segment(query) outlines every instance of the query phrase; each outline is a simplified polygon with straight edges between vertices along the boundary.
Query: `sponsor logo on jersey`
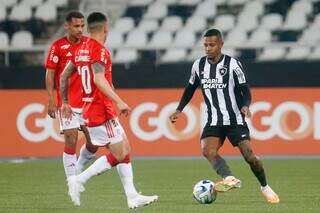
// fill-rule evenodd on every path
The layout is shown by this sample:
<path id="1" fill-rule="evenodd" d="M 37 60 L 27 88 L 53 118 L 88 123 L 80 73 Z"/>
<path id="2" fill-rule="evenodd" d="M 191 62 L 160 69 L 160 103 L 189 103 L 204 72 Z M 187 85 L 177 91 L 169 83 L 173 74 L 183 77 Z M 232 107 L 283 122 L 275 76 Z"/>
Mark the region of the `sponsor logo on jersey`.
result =
<path id="1" fill-rule="evenodd" d="M 73 53 L 69 52 L 65 55 L 68 56 L 72 56 L 72 54 Z"/>
<path id="2" fill-rule="evenodd" d="M 76 56 L 75 58 L 75 62 L 89 62 L 90 60 L 90 56 L 88 55 L 79 55 L 81 56 Z"/>
<path id="3" fill-rule="evenodd" d="M 225 83 L 220 83 L 218 79 L 201 79 L 201 84 L 203 89 L 221 89 L 226 88 L 227 84 Z"/>

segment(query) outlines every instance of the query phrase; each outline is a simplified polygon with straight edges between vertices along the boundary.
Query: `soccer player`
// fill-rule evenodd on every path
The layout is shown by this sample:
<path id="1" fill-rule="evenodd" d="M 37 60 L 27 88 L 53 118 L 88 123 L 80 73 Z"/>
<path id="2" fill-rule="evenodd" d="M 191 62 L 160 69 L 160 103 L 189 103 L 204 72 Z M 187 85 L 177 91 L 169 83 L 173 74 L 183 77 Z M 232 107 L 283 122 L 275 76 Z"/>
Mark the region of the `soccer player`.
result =
<path id="1" fill-rule="evenodd" d="M 67 31 L 67 35 L 55 41 L 54 42 L 49 49 L 46 61 L 46 87 L 48 95 L 48 115 L 52 118 L 59 117 L 60 129 L 64 136 L 65 144 L 63 155 L 63 162 L 65 173 L 67 177 L 76 174 L 77 170 L 81 170 L 86 162 L 93 158 L 97 148 L 91 145 L 90 144 L 90 139 L 84 128 L 82 116 L 82 104 L 83 106 L 81 84 L 79 75 L 75 74 L 71 76 L 69 83 L 69 89 L 70 104 L 74 113 L 70 119 L 66 119 L 61 116 L 60 108 L 62 103 L 61 100 L 59 86 L 60 76 L 67 62 L 73 58 L 75 49 L 80 46 L 85 37 L 82 36 L 84 25 L 84 17 L 79 11 L 70 11 L 66 16 L 65 28 Z M 81 149 L 79 158 L 77 163 L 76 152 L 76 146 L 78 138 L 78 129 L 81 128 L 85 134 L 87 142 Z M 54 88 L 54 83 L 56 87 L 56 99 L 55 101 Z"/>
<path id="2" fill-rule="evenodd" d="M 197 59 L 193 64 L 191 72 L 191 76 L 176 110 L 170 117 L 172 123 L 176 122 L 185 106 L 189 103 L 197 87 L 200 87 L 202 92 L 207 109 L 207 122 L 203 130 L 201 137 L 201 144 L 202 152 L 218 175 L 224 180 L 217 184 L 217 191 L 226 191 L 232 188 L 239 188 L 242 182 L 233 176 L 226 162 L 218 153 L 223 144 L 226 136 L 234 147 L 238 147 L 242 155 L 261 185 L 261 191 L 269 203 L 278 203 L 280 199 L 267 183 L 266 177 L 262 163 L 253 151 L 250 142 L 250 134 L 244 117 L 250 118 L 251 114 L 249 107 L 251 100 L 251 94 L 243 68 L 240 62 L 234 58 L 221 53 L 221 49 L 223 45 L 223 40 L 220 31 L 216 29 L 208 29 L 204 35 L 204 45 L 206 56 Z"/>
<path id="3" fill-rule="evenodd" d="M 75 176 L 71 176 L 68 180 L 69 184 L 69 194 L 75 205 L 80 205 L 80 194 L 84 189 L 84 184 L 92 177 L 100 174 L 108 170 L 117 165 L 118 172 L 122 182 L 127 199 L 128 208 L 136 208 L 150 204 L 158 199 L 158 195 L 150 196 L 145 196 L 138 193 L 135 188 L 133 181 L 133 174 L 129 156 L 130 150 L 130 146 L 124 130 L 118 120 L 112 101 L 116 104 L 121 114 L 127 116 L 130 110 L 129 106 L 114 92 L 112 81 L 112 63 L 109 50 L 103 46 L 106 40 L 108 29 L 108 24 L 106 16 L 101 13 L 94 12 L 87 17 L 88 31 L 91 37 L 84 41 L 78 49 L 72 62 L 68 63 L 61 76 L 60 83 L 61 94 L 63 102 L 62 108 L 64 116 L 69 117 L 71 113 L 71 109 L 69 104 L 67 79 L 76 69 L 81 76 L 81 80 L 84 94 L 83 116 L 93 144 L 97 146 L 107 146 L 110 152 L 96 160 L 93 164 L 80 174 Z"/>

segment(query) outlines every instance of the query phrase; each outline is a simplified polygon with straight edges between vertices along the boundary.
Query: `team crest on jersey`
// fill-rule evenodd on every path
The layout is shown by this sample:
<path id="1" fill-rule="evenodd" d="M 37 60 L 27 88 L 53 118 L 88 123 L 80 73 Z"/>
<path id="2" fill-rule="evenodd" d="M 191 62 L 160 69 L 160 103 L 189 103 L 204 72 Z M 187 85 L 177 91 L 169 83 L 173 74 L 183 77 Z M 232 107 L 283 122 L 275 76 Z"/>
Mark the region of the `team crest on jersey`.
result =
<path id="1" fill-rule="evenodd" d="M 228 67 L 224 65 L 224 67 L 223 65 L 220 69 L 219 67 L 219 70 L 218 70 L 221 76 L 223 76 L 227 73 Z"/>

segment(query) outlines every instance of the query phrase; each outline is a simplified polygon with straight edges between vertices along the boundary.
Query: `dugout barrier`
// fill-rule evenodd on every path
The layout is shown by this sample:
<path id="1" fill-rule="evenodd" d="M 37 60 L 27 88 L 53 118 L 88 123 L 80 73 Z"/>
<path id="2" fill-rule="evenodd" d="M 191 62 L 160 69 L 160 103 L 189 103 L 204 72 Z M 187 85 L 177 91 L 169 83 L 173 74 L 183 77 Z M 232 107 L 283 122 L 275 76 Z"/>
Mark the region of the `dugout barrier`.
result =
<path id="1" fill-rule="evenodd" d="M 248 123 L 251 131 L 253 146 L 258 155 L 288 155 L 292 156 L 309 155 L 320 155 L 320 102 L 318 98 L 320 88 L 253 88 L 253 102 L 251 106 L 253 117 Z M 131 107 L 132 111 L 129 117 L 120 119 L 126 131 L 132 146 L 132 156 L 200 156 L 199 136 L 201 130 L 200 125 L 204 124 L 206 118 L 200 115 L 205 109 L 200 92 L 195 95 L 192 102 L 185 109 L 183 115 L 174 127 L 168 120 L 168 116 L 176 107 L 183 90 L 179 89 L 122 89 L 117 91 Z M 0 90 L 0 96 L 2 104 L 0 112 L 2 120 L 0 126 L 1 140 L 0 157 L 60 157 L 63 149 L 63 140 L 60 134 L 57 120 L 53 120 L 46 115 L 47 96 L 45 90 Z M 240 155 L 227 141 L 222 149 L 223 154 L 230 155 Z M 81 136 L 81 143 L 83 143 L 83 136 Z"/>

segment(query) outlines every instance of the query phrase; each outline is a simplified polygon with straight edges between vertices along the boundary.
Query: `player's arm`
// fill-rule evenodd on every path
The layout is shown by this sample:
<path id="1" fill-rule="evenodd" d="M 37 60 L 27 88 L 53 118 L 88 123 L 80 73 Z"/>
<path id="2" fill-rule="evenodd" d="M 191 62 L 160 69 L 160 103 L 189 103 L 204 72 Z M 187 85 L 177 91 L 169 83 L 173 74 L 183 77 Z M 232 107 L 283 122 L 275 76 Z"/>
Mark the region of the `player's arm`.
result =
<path id="1" fill-rule="evenodd" d="M 113 88 L 113 86 L 111 86 L 105 77 L 104 73 L 105 71 L 105 67 L 100 63 L 96 62 L 92 64 L 92 68 L 94 75 L 94 79 L 93 77 L 94 82 L 97 87 L 104 95 L 108 97 L 116 103 L 120 111 L 120 114 L 125 114 L 123 115 L 127 116 L 131 109 L 129 107 L 116 93 Z"/>
<path id="2" fill-rule="evenodd" d="M 46 71 L 45 81 L 46 83 L 46 89 L 48 96 L 48 114 L 51 118 L 55 118 L 57 110 L 57 109 L 55 101 L 54 88 L 54 83 L 55 71 L 56 70 L 47 68 Z"/>
<path id="3" fill-rule="evenodd" d="M 180 114 L 183 110 L 185 106 L 189 103 L 193 96 L 197 88 L 200 84 L 200 80 L 196 72 L 195 67 L 198 67 L 194 64 L 192 68 L 191 75 L 191 76 L 187 85 L 180 100 L 179 104 L 176 110 L 169 118 L 172 123 L 176 122 Z"/>
<path id="4" fill-rule="evenodd" d="M 239 66 L 234 70 L 233 70 L 235 78 L 235 83 L 236 89 L 238 89 L 240 93 L 242 98 L 242 102 L 243 106 L 242 105 L 241 111 L 245 116 L 249 118 L 251 117 L 251 113 L 249 107 L 251 103 L 252 97 L 250 88 L 248 83 L 247 82 L 247 78 L 245 73 L 240 63 L 241 62 L 237 62 Z"/>
<path id="5" fill-rule="evenodd" d="M 72 113 L 71 106 L 70 108 L 68 97 L 68 91 L 69 87 L 68 80 L 72 73 L 76 71 L 76 68 L 70 60 L 66 65 L 60 77 L 60 93 L 62 101 L 62 105 L 61 110 L 63 118 L 64 117 L 71 117 Z"/>

